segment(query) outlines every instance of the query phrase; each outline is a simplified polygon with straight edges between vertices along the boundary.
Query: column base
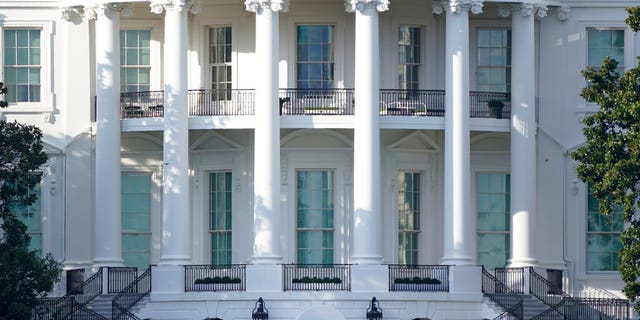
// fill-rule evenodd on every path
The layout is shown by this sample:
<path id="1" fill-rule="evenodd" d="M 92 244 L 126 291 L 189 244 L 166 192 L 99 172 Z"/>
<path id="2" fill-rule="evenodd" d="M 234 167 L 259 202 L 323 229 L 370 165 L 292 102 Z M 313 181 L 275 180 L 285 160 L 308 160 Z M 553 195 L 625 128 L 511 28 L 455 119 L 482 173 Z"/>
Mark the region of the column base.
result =
<path id="1" fill-rule="evenodd" d="M 523 258 L 521 259 L 513 259 L 509 260 L 508 268 L 532 267 L 536 265 L 537 261 L 536 259 L 530 258 Z"/>
<path id="2" fill-rule="evenodd" d="M 160 259 L 159 265 L 172 266 L 178 266 L 187 265 L 191 264 L 191 257 L 186 255 L 176 255 L 172 256 L 161 256 Z"/>
<path id="3" fill-rule="evenodd" d="M 471 257 L 467 256 L 446 256 L 442 258 L 441 263 L 441 264 L 446 265 L 453 265 L 457 266 L 468 265 L 472 265 L 473 263 Z"/>
<path id="4" fill-rule="evenodd" d="M 263 256 L 255 257 L 255 256 L 251 258 L 251 263 L 254 264 L 281 264 L 282 262 L 282 257 L 277 255 L 271 255 L 269 256 Z"/>
<path id="5" fill-rule="evenodd" d="M 152 266 L 152 287 L 153 293 L 184 293 L 185 281 L 184 267 L 176 265 L 160 265 L 158 266 Z"/>
<path id="6" fill-rule="evenodd" d="M 247 292 L 281 292 L 283 289 L 283 270 L 281 265 L 273 264 L 255 264 L 246 266 L 246 288 Z"/>
<path id="7" fill-rule="evenodd" d="M 101 267 L 122 267 L 124 266 L 123 261 L 122 259 L 116 258 L 99 258 L 93 260 L 93 268 L 97 269 Z"/>
<path id="8" fill-rule="evenodd" d="M 388 266 L 380 264 L 376 265 L 370 264 L 366 264 L 362 265 L 353 265 L 351 268 L 351 292 L 389 292 L 389 275 Z"/>

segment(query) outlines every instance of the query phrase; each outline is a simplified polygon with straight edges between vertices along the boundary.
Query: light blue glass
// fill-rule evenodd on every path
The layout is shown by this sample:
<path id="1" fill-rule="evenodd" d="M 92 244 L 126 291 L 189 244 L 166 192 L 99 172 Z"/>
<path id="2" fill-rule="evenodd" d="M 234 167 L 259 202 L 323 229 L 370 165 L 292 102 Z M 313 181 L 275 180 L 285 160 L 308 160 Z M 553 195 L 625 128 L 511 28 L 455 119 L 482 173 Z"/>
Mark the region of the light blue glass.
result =
<path id="1" fill-rule="evenodd" d="M 14 30 L 8 29 L 4 31 L 4 46 L 5 50 L 16 47 L 16 30 Z"/>
<path id="2" fill-rule="evenodd" d="M 5 53 L 4 60 L 4 64 L 7 65 L 15 65 L 16 63 L 16 50 L 12 48 L 9 48 L 5 47 L 5 50 L 4 55 Z"/>
<path id="3" fill-rule="evenodd" d="M 16 41 L 17 47 L 28 47 L 29 39 L 28 41 L 29 35 L 29 31 L 27 30 L 17 30 L 16 33 Z"/>

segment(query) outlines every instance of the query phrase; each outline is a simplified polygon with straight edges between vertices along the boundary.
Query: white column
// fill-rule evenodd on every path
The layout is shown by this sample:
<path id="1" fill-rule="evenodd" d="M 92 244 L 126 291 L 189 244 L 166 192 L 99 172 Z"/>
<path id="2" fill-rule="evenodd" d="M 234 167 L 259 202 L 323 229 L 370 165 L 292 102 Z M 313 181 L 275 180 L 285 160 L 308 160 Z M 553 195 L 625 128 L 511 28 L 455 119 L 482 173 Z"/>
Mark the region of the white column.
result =
<path id="1" fill-rule="evenodd" d="M 353 244 L 351 263 L 358 264 L 382 264 L 381 224 L 380 181 L 380 145 L 379 110 L 379 35 L 378 12 L 387 11 L 389 2 L 385 0 L 350 0 L 347 9 L 355 12 L 355 91 L 354 156 L 353 176 L 354 180 Z"/>
<path id="2" fill-rule="evenodd" d="M 163 66 L 164 92 L 164 127 L 163 158 L 162 243 L 160 258 L 160 265 L 178 265 L 191 263 L 191 215 L 189 203 L 189 191 L 190 187 L 189 170 L 189 140 L 187 90 L 187 13 L 191 6 L 190 1 L 173 0 L 157 3 L 151 2 L 151 11 L 158 14 L 165 10 L 164 25 L 164 62 Z"/>
<path id="3" fill-rule="evenodd" d="M 444 207 L 444 255 L 442 259 L 442 264 L 459 265 L 467 265 L 472 263 L 471 252 L 471 246 L 473 242 L 473 234 L 469 222 L 474 218 L 469 206 L 470 192 L 470 140 L 469 117 L 469 20 L 468 13 L 470 9 L 476 14 L 482 12 L 482 1 L 461 1 L 451 0 L 446 7 L 446 55 L 445 138 Z"/>
<path id="4" fill-rule="evenodd" d="M 537 11 L 540 16 L 546 15 L 546 8 L 537 8 L 530 4 L 523 4 L 515 7 L 512 16 L 512 96 L 511 117 L 511 215 L 511 255 L 510 266 L 517 267 L 534 265 L 536 261 L 535 256 L 535 242 L 534 231 L 537 193 L 536 189 L 536 131 L 535 108 L 535 44 L 534 15 Z"/>
<path id="5" fill-rule="evenodd" d="M 254 155 L 254 248 L 252 260 L 253 264 L 275 264 L 281 262 L 280 205 L 280 134 L 278 93 L 279 31 L 279 12 L 287 9 L 286 2 L 279 0 L 246 0 L 245 5 L 247 10 L 255 13 L 256 21 L 255 78 L 256 84 L 255 96 L 256 106 L 255 110 Z"/>
<path id="6" fill-rule="evenodd" d="M 93 262 L 95 266 L 121 266 L 123 261 L 121 254 L 121 217 L 120 126 L 120 119 L 119 24 L 120 7 L 113 4 L 98 4 L 85 9 L 88 15 L 95 20 L 96 87 L 97 105 L 96 115 L 95 156 L 95 214 L 94 243 L 95 249 Z"/>

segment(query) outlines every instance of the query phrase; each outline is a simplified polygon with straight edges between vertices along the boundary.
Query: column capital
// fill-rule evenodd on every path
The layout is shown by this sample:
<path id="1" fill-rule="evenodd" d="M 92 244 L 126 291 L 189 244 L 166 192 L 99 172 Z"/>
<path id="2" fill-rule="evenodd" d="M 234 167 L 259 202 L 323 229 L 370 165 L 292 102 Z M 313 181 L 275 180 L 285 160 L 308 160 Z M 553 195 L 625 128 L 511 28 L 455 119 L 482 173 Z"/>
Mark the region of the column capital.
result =
<path id="1" fill-rule="evenodd" d="M 483 4 L 484 0 L 452 0 L 448 1 L 434 1 L 432 4 L 432 12 L 437 15 L 442 14 L 445 10 L 449 10 L 453 13 L 458 13 L 464 11 L 468 12 L 469 11 L 474 14 L 479 14 L 483 12 Z"/>
<path id="2" fill-rule="evenodd" d="M 389 10 L 389 0 L 345 0 L 345 8 L 347 12 L 363 11 L 367 8 L 371 8 L 375 9 L 379 12 L 383 12 Z"/>
<path id="3" fill-rule="evenodd" d="M 570 15 L 571 11 L 570 7 L 566 6 L 561 6 L 563 7 L 558 7 L 556 10 L 556 15 L 557 17 L 560 21 L 564 21 L 568 19 Z"/>
<path id="4" fill-rule="evenodd" d="M 543 18 L 547 16 L 548 8 L 544 5 L 535 4 L 529 3 L 524 3 L 508 6 L 500 6 L 498 9 L 498 16 L 503 17 L 508 17 L 513 13 L 518 12 L 524 17 L 526 17 L 534 15 L 538 18 Z"/>
<path id="5" fill-rule="evenodd" d="M 131 16 L 133 12 L 132 8 L 129 4 L 117 3 L 98 3 L 85 6 L 83 11 L 85 19 L 92 20 L 96 20 L 99 16 L 106 17 L 111 17 L 115 14 L 120 14 L 125 17 Z"/>
<path id="6" fill-rule="evenodd" d="M 192 0 L 151 0 L 149 5 L 152 13 L 156 14 L 160 14 L 164 11 L 168 11 L 173 10 L 181 12 L 188 9 L 191 14 L 197 14 L 202 10 L 199 4 Z"/>
<path id="7" fill-rule="evenodd" d="M 82 6 L 70 6 L 68 7 L 62 7 L 58 8 L 60 9 L 62 19 L 66 20 L 67 21 L 71 21 L 76 19 L 81 18 L 84 16 L 84 7 Z"/>
<path id="8" fill-rule="evenodd" d="M 287 12 L 289 4 L 288 0 L 245 0 L 245 6 L 246 10 L 251 12 L 258 13 L 263 10 L 267 9 L 276 12 Z"/>

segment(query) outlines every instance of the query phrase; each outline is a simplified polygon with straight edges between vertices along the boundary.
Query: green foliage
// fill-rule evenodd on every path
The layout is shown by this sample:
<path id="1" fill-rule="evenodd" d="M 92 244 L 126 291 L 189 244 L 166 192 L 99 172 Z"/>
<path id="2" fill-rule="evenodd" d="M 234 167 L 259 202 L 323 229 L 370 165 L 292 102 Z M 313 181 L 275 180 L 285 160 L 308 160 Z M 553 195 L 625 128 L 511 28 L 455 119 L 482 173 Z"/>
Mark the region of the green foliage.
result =
<path id="1" fill-rule="evenodd" d="M 306 277 L 306 276 L 302 278 L 296 278 L 292 279 L 292 283 L 332 283 L 336 284 L 343 283 L 341 279 L 336 277 L 332 278 L 326 277 L 322 278 L 316 277 Z"/>
<path id="2" fill-rule="evenodd" d="M 243 281 L 241 279 L 236 277 L 232 278 L 227 276 L 221 277 L 215 276 L 217 277 L 209 277 L 198 279 L 195 280 L 194 284 L 235 284 L 240 283 Z"/>
<path id="3" fill-rule="evenodd" d="M 39 177 L 32 173 L 46 162 L 47 157 L 43 150 L 41 131 L 36 127 L 18 123 L 0 120 L 0 278 L 0 319 L 29 319 L 30 309 L 36 302 L 36 298 L 45 296 L 52 289 L 62 270 L 60 264 L 49 254 L 42 257 L 39 251 L 29 249 L 30 238 L 27 233 L 27 228 L 10 209 L 15 204 L 27 206 L 33 203 L 36 199 L 36 195 L 29 195 L 29 191 L 39 182 Z M 6 88 L 0 82 L 0 95 L 6 93 Z M 0 107 L 6 107 L 6 102 L 0 100 Z"/>
<path id="4" fill-rule="evenodd" d="M 640 195 L 640 69 L 636 67 L 621 74 L 617 71 L 618 62 L 607 57 L 599 68 L 590 67 L 581 72 L 589 84 L 582 90 L 581 95 L 586 101 L 597 103 L 601 110 L 585 117 L 583 132 L 586 143 L 571 154 L 572 158 L 578 162 L 577 171 L 578 177 L 592 186 L 592 193 L 600 201 L 600 212 L 605 215 L 609 215 L 615 205 L 622 206 L 625 221 L 628 226 L 621 235 L 622 247 L 619 253 L 619 270 L 625 283 L 623 292 L 630 301 L 637 301 L 640 296 L 640 218 L 638 214 Z M 640 6 L 627 9 L 630 15 L 626 21 L 633 30 L 637 31 L 640 26 Z M 640 311 L 640 305 L 635 305 L 636 309 Z"/>
<path id="5" fill-rule="evenodd" d="M 441 281 L 437 279 L 427 277 L 425 278 L 417 277 L 418 276 L 411 278 L 398 278 L 394 279 L 394 283 L 399 284 L 441 284 Z"/>

